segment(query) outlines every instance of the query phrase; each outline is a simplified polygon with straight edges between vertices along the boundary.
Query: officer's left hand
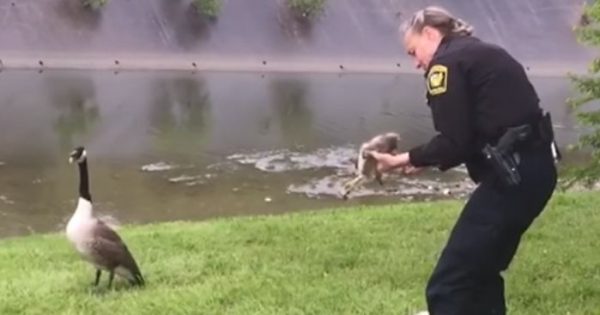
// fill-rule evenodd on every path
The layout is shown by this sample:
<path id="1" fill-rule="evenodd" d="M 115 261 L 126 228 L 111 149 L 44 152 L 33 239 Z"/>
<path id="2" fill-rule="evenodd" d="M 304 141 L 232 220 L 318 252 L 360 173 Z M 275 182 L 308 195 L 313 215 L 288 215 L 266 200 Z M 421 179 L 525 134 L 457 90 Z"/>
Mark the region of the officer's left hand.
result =
<path id="1" fill-rule="evenodd" d="M 370 155 L 378 162 L 377 167 L 378 171 L 383 173 L 388 172 L 396 168 L 407 166 L 410 162 L 408 153 L 403 153 L 396 155 L 387 154 L 387 153 L 370 152 Z"/>

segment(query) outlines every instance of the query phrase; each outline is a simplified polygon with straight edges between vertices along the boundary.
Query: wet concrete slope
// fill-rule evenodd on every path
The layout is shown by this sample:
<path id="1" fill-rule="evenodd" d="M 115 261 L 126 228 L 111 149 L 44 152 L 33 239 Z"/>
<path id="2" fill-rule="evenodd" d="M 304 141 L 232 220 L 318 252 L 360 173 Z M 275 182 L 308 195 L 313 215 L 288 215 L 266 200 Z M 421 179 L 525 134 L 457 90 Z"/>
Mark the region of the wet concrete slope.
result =
<path id="1" fill-rule="evenodd" d="M 0 5 L 0 56 L 31 54 L 42 57 L 46 54 L 137 54 L 152 55 L 170 53 L 237 58 L 275 58 L 286 60 L 297 58 L 319 59 L 388 60 L 395 65 L 399 62 L 404 66 L 407 60 L 397 39 L 397 28 L 400 22 L 416 10 L 433 2 L 409 0 L 327 0 L 324 13 L 310 25 L 301 24 L 292 18 L 285 5 L 285 0 L 224 0 L 218 20 L 210 22 L 198 17 L 191 5 L 191 0 L 111 0 L 103 10 L 97 14 L 84 11 L 76 0 L 1 0 Z M 504 45 L 518 57 L 533 67 L 550 67 L 581 66 L 591 58 L 591 52 L 577 44 L 571 29 L 578 22 L 582 4 L 582 0 L 530 0 L 508 1 L 484 0 L 441 0 L 437 2 L 476 26 L 477 35 L 487 40 Z"/>

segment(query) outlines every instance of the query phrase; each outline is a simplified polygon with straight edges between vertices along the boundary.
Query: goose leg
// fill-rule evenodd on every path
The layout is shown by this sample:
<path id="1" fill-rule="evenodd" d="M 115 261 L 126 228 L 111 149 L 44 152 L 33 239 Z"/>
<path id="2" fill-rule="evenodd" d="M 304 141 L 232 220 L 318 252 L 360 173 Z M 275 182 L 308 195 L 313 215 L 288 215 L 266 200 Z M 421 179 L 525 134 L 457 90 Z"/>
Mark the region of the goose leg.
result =
<path id="1" fill-rule="evenodd" d="M 114 277 L 114 270 L 111 270 L 109 273 L 109 279 L 108 286 L 109 290 L 111 288 Z"/>
<path id="2" fill-rule="evenodd" d="M 351 191 L 352 191 L 364 180 L 364 176 L 362 175 L 360 175 L 355 178 L 345 183 L 344 188 L 343 199 L 347 199 Z"/>
<path id="3" fill-rule="evenodd" d="M 102 270 L 98 269 L 96 271 L 96 276 L 94 284 L 94 286 L 98 286 L 100 279 L 101 275 L 101 271 Z"/>
<path id="4" fill-rule="evenodd" d="M 344 189 L 347 190 L 351 190 L 356 186 L 358 185 L 361 180 L 362 182 L 363 176 L 364 175 L 359 175 L 353 179 L 348 181 L 344 184 Z"/>
<path id="5" fill-rule="evenodd" d="M 376 171 L 375 173 L 375 177 L 380 186 L 383 186 L 384 184 L 382 178 L 382 174 L 380 172 Z"/>

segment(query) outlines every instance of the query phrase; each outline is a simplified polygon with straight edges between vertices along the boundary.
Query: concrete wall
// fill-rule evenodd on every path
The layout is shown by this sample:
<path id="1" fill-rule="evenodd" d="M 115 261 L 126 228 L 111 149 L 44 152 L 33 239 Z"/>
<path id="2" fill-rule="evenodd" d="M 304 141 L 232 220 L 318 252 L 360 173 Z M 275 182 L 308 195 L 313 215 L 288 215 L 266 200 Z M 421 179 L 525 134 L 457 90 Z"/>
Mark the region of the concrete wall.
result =
<path id="1" fill-rule="evenodd" d="M 339 64 L 358 65 L 368 68 L 376 65 L 396 71 L 400 62 L 400 68 L 412 68 L 398 40 L 397 29 L 400 22 L 416 10 L 433 2 L 410 0 L 328 0 L 324 14 L 310 26 L 302 25 L 291 17 L 283 0 L 223 0 L 223 8 L 217 20 L 212 23 L 199 18 L 190 5 L 191 0 L 112 0 L 98 15 L 82 10 L 78 0 L 0 0 L 0 56 L 5 66 L 39 66 L 38 59 L 58 60 L 57 64 L 79 59 L 79 67 L 93 67 L 105 63 L 115 66 L 114 59 L 129 60 L 118 65 L 122 67 L 145 58 L 155 65 L 168 56 L 172 56 L 171 66 L 184 59 L 184 67 L 189 67 L 193 61 L 203 64 L 206 60 L 221 61 L 221 67 L 238 67 L 227 61 L 243 62 L 247 65 L 263 66 L 262 61 L 291 64 L 300 61 L 306 64 L 321 62 L 339 71 Z M 441 0 L 435 3 L 446 7 L 475 26 L 477 35 L 484 39 L 503 45 L 529 66 L 538 70 L 561 71 L 585 65 L 594 54 L 577 43 L 571 30 L 579 18 L 582 0 Z M 51 66 L 53 61 L 48 61 L 43 65 Z M 98 62 L 88 62 L 92 56 Z"/>

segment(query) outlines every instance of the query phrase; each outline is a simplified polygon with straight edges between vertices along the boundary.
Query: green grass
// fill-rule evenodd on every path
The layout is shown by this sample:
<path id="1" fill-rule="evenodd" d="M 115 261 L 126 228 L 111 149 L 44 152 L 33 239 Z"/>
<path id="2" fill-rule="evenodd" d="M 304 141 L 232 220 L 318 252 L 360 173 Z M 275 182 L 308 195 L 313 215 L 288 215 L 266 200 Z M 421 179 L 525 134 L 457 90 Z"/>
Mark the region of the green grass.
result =
<path id="1" fill-rule="evenodd" d="M 394 314 L 411 314 L 425 308 L 423 291 L 425 283 L 461 206 L 460 201 L 357 208 L 273 216 L 216 220 L 200 223 L 173 223 L 122 228 L 121 233 L 139 262 L 147 282 L 146 287 L 130 289 L 122 279 L 116 278 L 116 289 L 106 290 L 106 273 L 99 288 L 92 288 L 94 269 L 79 259 L 62 235 L 39 235 L 0 241 L 0 314 Z M 527 234 L 507 276 L 507 297 L 511 314 L 600 314 L 600 253 L 598 247 L 600 236 L 600 198 L 591 193 L 556 195 L 545 213 Z"/>

